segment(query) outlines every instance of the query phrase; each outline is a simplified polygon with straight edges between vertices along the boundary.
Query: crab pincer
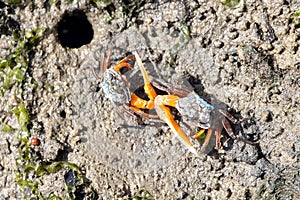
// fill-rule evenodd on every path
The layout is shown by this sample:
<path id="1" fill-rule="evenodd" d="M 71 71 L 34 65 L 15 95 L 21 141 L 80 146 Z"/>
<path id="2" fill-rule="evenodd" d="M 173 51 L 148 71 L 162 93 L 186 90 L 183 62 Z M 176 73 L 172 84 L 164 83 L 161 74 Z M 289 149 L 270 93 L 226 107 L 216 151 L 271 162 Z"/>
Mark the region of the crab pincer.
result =
<path id="1" fill-rule="evenodd" d="M 176 122 L 173 117 L 169 107 L 167 106 L 176 107 L 177 103 L 180 98 L 178 96 L 172 95 L 157 95 L 154 88 L 152 86 L 150 82 L 149 77 L 137 52 L 134 52 L 135 57 L 139 67 L 142 73 L 144 81 L 144 88 L 145 92 L 149 98 L 149 102 L 154 102 L 154 108 L 156 112 L 160 119 L 166 123 L 170 127 L 172 131 L 187 149 L 191 152 L 197 155 L 198 155 L 197 151 L 196 151 L 188 137 L 181 128 Z"/>

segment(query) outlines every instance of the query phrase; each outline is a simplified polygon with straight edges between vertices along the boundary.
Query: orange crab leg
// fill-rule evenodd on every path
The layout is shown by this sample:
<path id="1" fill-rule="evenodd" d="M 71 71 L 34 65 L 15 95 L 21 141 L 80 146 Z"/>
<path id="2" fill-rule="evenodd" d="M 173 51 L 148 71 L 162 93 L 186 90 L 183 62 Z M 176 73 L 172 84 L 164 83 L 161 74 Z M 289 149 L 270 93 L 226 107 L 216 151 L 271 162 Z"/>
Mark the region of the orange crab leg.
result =
<path id="1" fill-rule="evenodd" d="M 159 118 L 169 125 L 172 131 L 178 138 L 188 149 L 188 150 L 197 155 L 197 151 L 196 150 L 193 146 L 188 137 L 180 127 L 175 121 L 170 111 L 170 107 L 169 109 L 166 105 L 171 101 L 168 98 L 168 96 L 173 96 L 171 95 L 165 95 L 163 96 L 157 96 L 154 101 L 155 101 L 155 109 Z M 175 102 L 171 102 L 171 106 L 173 103 Z"/>
<path id="2" fill-rule="evenodd" d="M 132 110 L 137 111 L 138 108 L 147 109 L 152 109 L 154 106 L 154 102 L 152 101 L 148 101 L 141 98 L 136 95 L 137 94 L 132 93 L 131 95 L 131 99 L 130 103 Z M 130 69 L 131 71 L 132 69 L 131 64 L 127 62 L 130 60 L 136 60 L 135 56 L 133 55 L 129 56 L 128 56 L 123 59 L 118 63 L 116 65 L 114 68 L 115 71 L 118 72 L 119 72 L 121 68 L 125 67 Z M 110 57 L 109 55 L 108 59 Z M 135 109 L 136 107 L 137 109 Z M 110 53 L 111 55 L 111 52 Z"/>
<path id="3" fill-rule="evenodd" d="M 210 129 L 212 128 L 208 129 L 207 134 L 205 138 L 205 140 L 201 148 L 201 150 L 203 153 L 206 149 L 208 145 L 212 135 L 212 129 Z"/>
<path id="4" fill-rule="evenodd" d="M 135 113 L 141 116 L 143 116 L 150 119 L 157 119 L 160 118 L 156 115 L 146 113 L 140 109 L 136 107 L 132 106 L 128 107 Z M 157 122 L 161 122 L 159 119 Z"/>
<path id="5" fill-rule="evenodd" d="M 138 112 L 139 108 L 146 109 L 152 109 L 154 106 L 154 102 L 145 100 L 137 96 L 136 94 L 132 93 L 131 96 L 130 107 L 134 112 Z M 123 58 L 120 62 L 118 62 L 114 68 L 115 71 L 118 72 L 124 67 L 129 68 L 131 71 L 132 69 L 131 64 L 127 62 L 130 60 L 136 60 L 135 56 L 133 55 Z M 107 60 L 109 59 L 110 60 L 111 52 L 110 50 L 110 54 L 107 59 Z M 152 94 L 156 96 L 156 92 L 155 95 L 152 91 L 151 94 Z M 110 62 L 111 61 L 106 61 L 106 62 Z M 104 65 L 104 63 L 101 64 Z M 155 93 L 154 89 L 153 90 Z"/>
<path id="6" fill-rule="evenodd" d="M 202 129 L 199 131 L 194 135 L 192 137 L 195 139 L 199 138 L 200 136 L 204 134 L 206 129 Z"/>
<path id="7" fill-rule="evenodd" d="M 149 109 L 149 110 L 154 108 L 154 101 L 148 101 L 141 98 L 136 95 L 137 94 L 132 93 L 131 96 L 130 105 L 137 108 L 145 109 Z"/>

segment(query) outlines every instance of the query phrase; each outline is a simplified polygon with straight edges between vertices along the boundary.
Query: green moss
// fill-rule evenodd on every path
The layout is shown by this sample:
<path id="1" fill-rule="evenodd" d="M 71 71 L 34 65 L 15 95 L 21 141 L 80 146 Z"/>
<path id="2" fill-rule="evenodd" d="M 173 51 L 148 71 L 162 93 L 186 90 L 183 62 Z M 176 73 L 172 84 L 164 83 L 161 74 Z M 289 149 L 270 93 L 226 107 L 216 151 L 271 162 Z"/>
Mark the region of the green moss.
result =
<path id="1" fill-rule="evenodd" d="M 237 8 L 239 5 L 241 0 L 220 0 L 221 3 L 229 7 L 230 8 Z"/>
<path id="2" fill-rule="evenodd" d="M 21 3 L 21 0 L 8 0 L 8 3 L 15 4 Z"/>
<path id="3" fill-rule="evenodd" d="M 29 189 L 30 187 L 33 193 L 34 194 L 35 194 L 38 199 L 43 199 L 43 197 L 40 193 L 38 189 L 38 184 L 37 182 L 24 179 L 18 179 L 17 181 L 18 185 L 22 187 L 23 188 L 28 187 Z"/>
<path id="4" fill-rule="evenodd" d="M 2 126 L 2 130 L 0 131 L 5 132 L 13 132 L 14 130 L 11 126 L 5 123 L 3 123 Z"/>
<path id="5" fill-rule="evenodd" d="M 190 31 L 190 29 L 188 25 L 185 24 L 181 26 L 180 29 L 181 33 L 180 40 L 181 43 L 185 42 L 191 38 Z"/>
<path id="6" fill-rule="evenodd" d="M 11 53 L 0 60 L 0 93 L 5 102 L 9 102 L 5 99 L 10 98 L 9 95 L 14 95 L 16 103 L 7 106 L 11 109 L 8 111 L 6 110 L 2 113 L 9 113 L 7 115 L 12 115 L 17 119 L 19 127 L 18 129 L 14 129 L 8 125 L 3 121 L 1 121 L 2 127 L 2 131 L 9 132 L 14 132 L 17 136 L 19 140 L 19 144 L 18 151 L 19 155 L 16 159 L 17 170 L 15 172 L 16 177 L 15 180 L 19 185 L 22 188 L 26 191 L 26 188 L 32 191 L 30 198 L 34 196 L 34 199 L 44 199 L 43 194 L 40 193 L 38 185 L 43 175 L 47 174 L 56 173 L 63 169 L 70 169 L 76 172 L 78 182 L 76 186 L 83 184 L 83 179 L 80 174 L 81 174 L 78 166 L 72 163 L 60 161 L 58 162 L 47 162 L 39 159 L 33 151 L 32 151 L 30 142 L 31 134 L 31 120 L 30 115 L 26 107 L 26 103 L 21 98 L 26 91 L 23 91 L 24 86 L 31 87 L 30 90 L 33 90 L 36 85 L 25 82 L 31 79 L 26 72 L 31 65 L 31 60 L 34 54 L 34 50 L 43 36 L 44 29 L 35 29 L 27 33 L 23 32 L 14 34 L 15 37 L 16 47 Z M 75 199 L 75 189 L 69 186 L 66 186 L 67 193 L 64 195 L 69 199 Z M 52 199 L 59 199 L 60 197 L 55 198 L 52 195 Z M 53 90 L 52 86 L 50 90 Z M 2 111 L 0 107 L 0 113 Z"/>
<path id="7" fill-rule="evenodd" d="M 1 59 L 0 64 L 0 92 L 1 96 L 4 96 L 6 90 L 10 90 L 14 86 L 20 87 L 25 78 L 25 75 L 30 64 L 29 56 L 34 50 L 34 48 L 38 43 L 45 29 L 35 29 L 26 34 L 23 30 L 20 34 L 18 33 L 14 34 L 15 41 L 18 45 L 17 48 L 8 55 Z"/>
<path id="8" fill-rule="evenodd" d="M 12 110 L 13 114 L 17 117 L 19 126 L 20 126 L 21 131 L 23 131 L 28 132 L 28 128 L 27 127 L 30 122 L 30 118 L 28 113 L 23 103 L 21 103 L 20 102 L 19 107 L 18 107 Z"/>
<path id="9" fill-rule="evenodd" d="M 57 196 L 54 194 L 50 194 L 49 198 L 47 199 L 52 200 L 62 200 L 62 198 L 58 196 Z"/>
<path id="10" fill-rule="evenodd" d="M 300 26 L 300 11 L 296 11 L 292 16 L 291 14 L 290 20 L 292 24 L 295 24 L 296 28 L 299 28 Z"/>
<path id="11" fill-rule="evenodd" d="M 140 190 L 138 194 L 131 199 L 133 200 L 150 200 L 154 199 L 152 195 L 146 190 L 142 189 L 144 190 Z"/>

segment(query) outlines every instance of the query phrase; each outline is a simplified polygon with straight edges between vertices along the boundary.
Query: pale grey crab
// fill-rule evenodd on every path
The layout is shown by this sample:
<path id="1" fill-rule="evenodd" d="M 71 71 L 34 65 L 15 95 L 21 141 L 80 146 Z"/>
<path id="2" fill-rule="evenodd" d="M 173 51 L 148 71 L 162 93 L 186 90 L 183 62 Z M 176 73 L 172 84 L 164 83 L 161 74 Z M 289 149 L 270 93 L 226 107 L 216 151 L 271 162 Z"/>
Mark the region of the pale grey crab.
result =
<path id="1" fill-rule="evenodd" d="M 143 76 L 144 82 L 144 89 L 149 99 L 147 105 L 151 105 L 151 107 L 143 108 L 150 109 L 154 109 L 161 120 L 168 124 L 172 131 L 190 152 L 197 154 L 197 152 L 189 138 L 175 120 L 171 112 L 170 107 L 176 108 L 183 119 L 184 122 L 188 124 L 194 124 L 202 129 L 192 136 L 197 139 L 207 131 L 201 151 L 205 151 L 214 131 L 211 125 L 212 119 L 211 113 L 216 109 L 213 106 L 200 97 L 196 92 L 188 92 L 184 90 L 172 89 L 164 87 L 160 84 L 154 84 L 155 80 L 150 82 L 149 76 L 137 52 L 134 52 L 136 60 Z M 244 122 L 246 120 L 238 120 L 224 110 L 218 109 L 218 113 L 219 117 L 216 119 L 222 121 L 216 123 L 215 131 L 216 139 L 216 146 L 220 149 L 221 127 L 218 125 L 221 123 L 229 135 L 234 139 L 240 140 L 248 144 L 255 144 L 258 142 L 252 142 L 242 137 L 239 137 L 234 134 L 228 119 L 236 124 Z M 152 85 L 169 93 L 165 95 L 158 95 Z"/>

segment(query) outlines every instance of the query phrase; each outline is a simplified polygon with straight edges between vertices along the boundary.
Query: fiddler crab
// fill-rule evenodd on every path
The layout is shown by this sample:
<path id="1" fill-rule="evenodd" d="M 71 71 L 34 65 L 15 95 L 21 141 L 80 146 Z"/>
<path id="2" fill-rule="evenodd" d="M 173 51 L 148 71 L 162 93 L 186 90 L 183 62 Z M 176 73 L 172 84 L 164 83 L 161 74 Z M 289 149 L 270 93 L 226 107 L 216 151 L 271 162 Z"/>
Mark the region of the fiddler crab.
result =
<path id="1" fill-rule="evenodd" d="M 204 100 L 196 93 L 194 91 L 190 92 L 182 90 L 171 90 L 163 84 L 155 81 L 151 81 L 147 72 L 138 53 L 134 51 L 134 55 L 128 56 L 123 59 L 112 68 L 110 68 L 110 58 L 112 53 L 112 49 L 107 58 L 101 64 L 102 77 L 99 77 L 101 82 L 100 84 L 105 94 L 113 103 L 128 106 L 129 110 L 140 116 L 148 118 L 153 118 L 157 117 L 162 121 L 168 125 L 173 133 L 189 151 L 197 155 L 198 155 L 197 151 L 194 147 L 188 136 L 179 125 L 176 121 L 172 113 L 170 108 L 175 108 L 181 116 L 185 124 L 191 124 L 201 129 L 192 136 L 192 138 L 196 139 L 206 134 L 204 141 L 201 148 L 202 153 L 206 150 L 213 133 L 215 132 L 217 149 L 221 147 L 221 124 L 231 138 L 253 145 L 257 143 L 235 135 L 228 120 L 235 124 L 242 123 L 249 119 L 238 120 L 224 110 L 218 109 L 219 115 L 218 122 L 212 121 L 212 112 L 215 112 L 215 107 Z M 125 76 L 120 73 L 120 69 L 124 68 L 133 69 L 128 61 L 132 61 L 136 60 L 143 77 L 144 85 L 144 90 L 149 100 L 145 100 L 129 90 L 129 84 Z M 166 91 L 167 94 L 161 95 L 157 94 L 156 88 L 160 90 Z M 157 115 L 151 115 L 144 110 L 151 110 L 154 109 Z"/>
<path id="2" fill-rule="evenodd" d="M 123 107 L 126 112 L 132 116 L 134 112 L 140 116 L 146 116 L 150 118 L 155 118 L 157 117 L 143 112 L 141 109 L 153 109 L 154 103 L 145 100 L 141 98 L 134 93 L 131 93 L 129 89 L 129 84 L 127 78 L 119 72 L 123 68 L 127 68 L 132 70 L 131 63 L 130 65 L 129 61 L 135 61 L 136 59 L 134 55 L 128 56 L 123 59 L 116 64 L 114 68 L 110 68 L 110 58 L 112 54 L 112 49 L 111 49 L 108 56 L 104 56 L 104 58 L 101 63 L 100 70 L 101 76 L 97 75 L 92 67 L 93 75 L 100 79 L 100 86 L 103 90 L 103 91 L 107 98 L 109 98 L 111 102 L 119 106 L 119 105 Z"/>

